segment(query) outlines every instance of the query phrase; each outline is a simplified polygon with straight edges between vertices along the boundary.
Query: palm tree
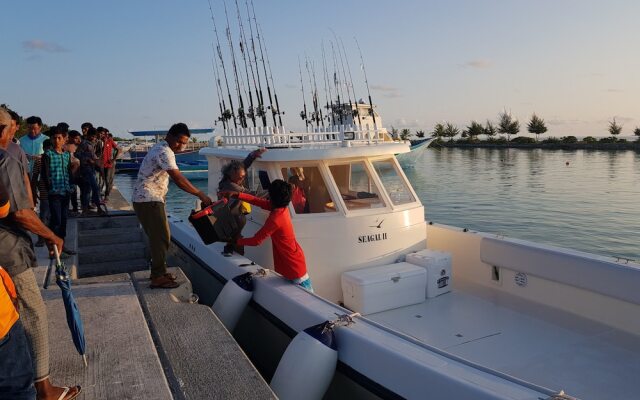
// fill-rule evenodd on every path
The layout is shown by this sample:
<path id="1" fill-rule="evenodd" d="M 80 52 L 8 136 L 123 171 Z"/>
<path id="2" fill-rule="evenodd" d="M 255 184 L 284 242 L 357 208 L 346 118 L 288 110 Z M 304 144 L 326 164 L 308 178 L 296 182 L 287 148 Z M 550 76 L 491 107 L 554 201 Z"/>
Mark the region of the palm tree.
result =
<path id="1" fill-rule="evenodd" d="M 507 135 L 507 141 L 510 141 L 510 136 L 514 134 L 514 136 L 518 134 L 520 130 L 520 125 L 518 121 L 511 116 L 511 114 L 505 111 L 499 115 L 498 129 L 498 133 Z"/>
<path id="2" fill-rule="evenodd" d="M 485 133 L 485 128 L 479 123 L 473 120 L 469 126 L 467 126 L 466 132 L 471 140 L 474 140 L 478 138 L 476 137 Z"/>
<path id="3" fill-rule="evenodd" d="M 536 135 L 536 141 L 538 141 L 538 135 L 545 133 L 548 130 L 543 119 L 539 117 L 534 113 L 532 116 L 527 128 L 529 133 L 532 133 Z"/>
<path id="4" fill-rule="evenodd" d="M 634 131 L 634 135 L 638 137 L 638 141 L 640 141 L 640 127 L 636 127 Z"/>
<path id="5" fill-rule="evenodd" d="M 407 128 L 405 128 L 401 130 L 400 133 L 399 138 L 400 136 L 400 140 L 404 141 L 409 139 L 410 134 L 410 130 Z"/>
<path id="6" fill-rule="evenodd" d="M 434 127 L 434 129 L 430 135 L 438 140 L 445 136 L 444 131 L 445 131 L 444 126 L 442 123 L 437 123 Z"/>
<path id="7" fill-rule="evenodd" d="M 418 130 L 417 132 L 416 130 L 416 136 L 419 138 L 424 138 L 425 134 L 426 133 L 422 130 Z"/>
<path id="8" fill-rule="evenodd" d="M 490 120 L 487 120 L 486 125 L 485 125 L 483 134 L 487 136 L 487 138 L 490 138 L 496 135 L 497 131 L 496 128 Z"/>
<path id="9" fill-rule="evenodd" d="M 615 141 L 615 136 L 619 135 L 621 133 L 623 126 L 617 123 L 615 116 L 612 121 L 609 121 L 609 126 L 608 130 L 614 139 Z"/>
<path id="10" fill-rule="evenodd" d="M 398 129 L 392 126 L 391 127 L 391 135 L 393 139 L 397 139 L 398 137 Z"/>
<path id="11" fill-rule="evenodd" d="M 450 138 L 450 141 L 453 141 L 454 137 L 458 135 L 460 131 L 455 125 L 449 122 L 447 122 L 444 128 L 444 136 Z"/>

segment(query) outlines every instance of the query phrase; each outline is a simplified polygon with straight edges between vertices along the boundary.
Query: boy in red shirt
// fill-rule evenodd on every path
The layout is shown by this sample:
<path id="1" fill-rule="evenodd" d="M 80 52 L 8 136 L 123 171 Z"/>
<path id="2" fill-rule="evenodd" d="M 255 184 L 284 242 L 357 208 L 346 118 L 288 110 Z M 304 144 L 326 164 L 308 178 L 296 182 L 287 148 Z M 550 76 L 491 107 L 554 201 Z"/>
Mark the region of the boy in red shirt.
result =
<path id="1" fill-rule="evenodd" d="M 234 197 L 271 212 L 263 227 L 252 238 L 239 238 L 235 244 L 239 246 L 256 246 L 261 244 L 266 238 L 271 237 L 274 263 L 274 270 L 292 282 L 301 286 L 308 290 L 313 291 L 310 279 L 308 275 L 304 253 L 302 249 L 296 240 L 289 212 L 287 208 L 291 200 L 292 186 L 281 179 L 272 181 L 269 187 L 269 200 L 256 197 L 247 193 L 224 191 L 219 193 L 220 196 L 229 197 Z"/>

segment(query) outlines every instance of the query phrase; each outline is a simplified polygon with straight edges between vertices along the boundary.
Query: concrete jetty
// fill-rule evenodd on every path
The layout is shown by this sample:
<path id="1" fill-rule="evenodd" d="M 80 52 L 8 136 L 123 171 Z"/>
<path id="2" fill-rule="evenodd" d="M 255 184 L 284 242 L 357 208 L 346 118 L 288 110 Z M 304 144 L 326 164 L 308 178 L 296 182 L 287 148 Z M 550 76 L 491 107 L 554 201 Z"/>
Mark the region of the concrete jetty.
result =
<path id="1" fill-rule="evenodd" d="M 81 385 L 83 389 L 80 399 L 276 399 L 275 395 L 231 335 L 208 306 L 193 303 L 191 284 L 179 268 L 172 268 L 182 286 L 172 290 L 154 290 L 149 288 L 149 275 L 145 253 L 135 253 L 143 240 L 127 203 L 115 189 L 110 202 L 110 216 L 69 219 L 67 245 L 78 250 L 78 254 L 63 261 L 71 268 L 74 278 L 72 287 L 84 324 L 88 366 L 84 365 L 73 344 L 67 324 L 59 288 L 52 272 L 48 289 L 41 289 L 48 310 L 52 381 L 58 385 Z M 38 281 L 42 287 L 49 262 L 46 248 L 37 248 L 38 266 L 35 271 Z"/>

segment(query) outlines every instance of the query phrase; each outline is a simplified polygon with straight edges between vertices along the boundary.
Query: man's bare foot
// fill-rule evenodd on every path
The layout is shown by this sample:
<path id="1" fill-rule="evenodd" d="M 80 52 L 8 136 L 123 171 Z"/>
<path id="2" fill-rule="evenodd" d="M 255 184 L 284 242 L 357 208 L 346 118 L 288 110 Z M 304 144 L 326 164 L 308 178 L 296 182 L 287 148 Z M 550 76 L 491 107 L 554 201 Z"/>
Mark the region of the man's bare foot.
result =
<path id="1" fill-rule="evenodd" d="M 71 400 L 76 398 L 80 394 L 81 390 L 81 386 L 69 387 L 71 388 L 59 387 L 53 386 L 49 378 L 35 383 L 35 387 L 37 392 L 37 400 L 58 400 L 63 393 L 67 390 L 67 394 L 61 399 L 65 400 Z"/>

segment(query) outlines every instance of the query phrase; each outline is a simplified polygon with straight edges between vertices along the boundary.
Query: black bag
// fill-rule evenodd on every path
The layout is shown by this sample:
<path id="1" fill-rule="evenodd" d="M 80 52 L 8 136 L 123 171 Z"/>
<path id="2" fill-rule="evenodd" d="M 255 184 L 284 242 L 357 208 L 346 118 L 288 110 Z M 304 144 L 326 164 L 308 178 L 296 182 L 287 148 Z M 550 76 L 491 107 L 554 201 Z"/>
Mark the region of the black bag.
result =
<path id="1" fill-rule="evenodd" d="M 227 199 L 222 199 L 199 211 L 192 210 L 191 214 L 188 219 L 206 245 L 219 241 L 227 242 L 233 239 L 239 233 L 238 225 L 230 210 Z"/>

